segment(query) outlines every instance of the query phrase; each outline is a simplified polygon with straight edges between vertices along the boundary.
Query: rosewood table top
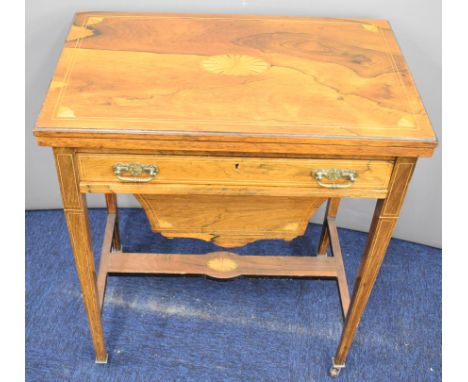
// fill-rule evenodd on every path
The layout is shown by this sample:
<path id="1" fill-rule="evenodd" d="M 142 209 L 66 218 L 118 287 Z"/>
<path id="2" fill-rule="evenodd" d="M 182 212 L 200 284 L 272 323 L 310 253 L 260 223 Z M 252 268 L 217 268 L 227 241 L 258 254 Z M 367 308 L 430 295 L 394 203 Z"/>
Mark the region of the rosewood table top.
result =
<path id="1" fill-rule="evenodd" d="M 68 35 L 37 123 L 36 135 L 46 144 L 54 137 L 76 136 L 94 138 L 106 134 L 135 139 L 154 134 L 168 138 L 186 136 L 225 139 L 236 137 L 252 142 L 273 137 L 277 143 L 292 140 L 296 142 L 335 145 L 373 146 L 394 146 L 406 155 L 430 155 L 437 142 L 428 117 L 389 23 L 384 20 L 370 20 L 297 17 L 167 14 L 82 13 L 77 15 Z"/>

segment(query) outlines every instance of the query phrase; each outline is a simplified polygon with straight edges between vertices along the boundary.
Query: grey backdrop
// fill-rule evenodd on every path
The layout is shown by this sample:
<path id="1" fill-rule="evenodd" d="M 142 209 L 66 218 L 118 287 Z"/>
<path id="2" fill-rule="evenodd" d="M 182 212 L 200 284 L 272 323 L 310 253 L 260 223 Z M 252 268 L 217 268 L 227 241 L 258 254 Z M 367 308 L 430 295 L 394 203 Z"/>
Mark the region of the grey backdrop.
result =
<path id="1" fill-rule="evenodd" d="M 51 149 L 38 147 L 31 133 L 73 15 L 76 11 L 142 11 L 196 13 L 226 13 L 304 16 L 373 18 L 383 18 L 390 21 L 412 72 L 437 135 L 441 139 L 441 0 L 328 0 L 324 1 L 302 0 L 194 0 L 146 0 L 142 1 L 106 0 L 28 0 L 26 11 L 26 209 L 48 209 L 62 207 Z M 436 246 L 441 248 L 441 146 L 432 158 L 419 160 L 394 237 Z M 348 200 L 343 201 L 338 220 L 340 226 L 364 231 L 368 230 L 375 200 Z M 137 207 L 133 196 L 119 196 L 120 207 Z M 103 207 L 103 195 L 91 195 L 88 199 L 90 207 Z M 312 221 L 319 222 L 323 215 L 323 207 Z"/>

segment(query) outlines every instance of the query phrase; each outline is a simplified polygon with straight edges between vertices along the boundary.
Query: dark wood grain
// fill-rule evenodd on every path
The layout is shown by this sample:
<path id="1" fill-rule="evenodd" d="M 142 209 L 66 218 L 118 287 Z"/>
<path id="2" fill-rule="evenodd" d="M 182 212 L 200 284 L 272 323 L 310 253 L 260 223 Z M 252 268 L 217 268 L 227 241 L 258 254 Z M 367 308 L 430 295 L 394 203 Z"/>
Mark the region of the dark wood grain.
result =
<path id="1" fill-rule="evenodd" d="M 83 13 L 76 16 L 60 58 L 37 124 L 36 134 L 44 144 L 49 144 L 61 134 L 73 132 L 82 138 L 78 143 L 83 147 L 95 146 L 102 135 L 118 133 L 118 140 L 104 142 L 115 147 L 138 148 L 143 134 L 153 135 L 146 143 L 155 149 L 155 139 L 185 135 L 214 138 L 242 136 L 246 143 L 275 137 L 278 143 L 287 144 L 293 138 L 311 144 L 343 145 L 352 140 L 366 143 L 361 149 L 378 145 L 381 140 L 410 154 L 413 150 L 430 152 L 435 146 L 436 140 L 422 103 L 389 24 L 383 20 L 375 20 L 225 15 Z"/>
<path id="2" fill-rule="evenodd" d="M 176 254 L 167 254 L 121 253 L 111 254 L 107 268 L 108 273 L 136 273 L 205 275 L 216 278 L 225 279 L 236 277 L 243 275 L 256 276 L 321 277 L 337 277 L 335 258 L 324 258 L 295 256 L 273 256 L 239 255 L 229 252 L 214 252 L 202 255 Z"/>

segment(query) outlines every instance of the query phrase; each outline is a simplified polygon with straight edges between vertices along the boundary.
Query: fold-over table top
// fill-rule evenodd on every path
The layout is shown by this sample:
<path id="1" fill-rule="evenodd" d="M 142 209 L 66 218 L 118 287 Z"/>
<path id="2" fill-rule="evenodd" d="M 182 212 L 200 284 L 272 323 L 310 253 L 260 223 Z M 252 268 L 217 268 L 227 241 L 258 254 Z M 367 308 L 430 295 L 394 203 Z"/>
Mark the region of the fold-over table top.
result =
<path id="1" fill-rule="evenodd" d="M 37 122 L 36 135 L 51 136 L 60 132 L 130 134 L 142 134 L 295 138 L 337 140 L 391 141 L 403 146 L 435 147 L 436 139 L 425 110 L 389 23 L 383 20 L 335 19 L 324 18 L 220 15 L 96 13 L 79 13 L 76 17 L 69 33 Z"/>

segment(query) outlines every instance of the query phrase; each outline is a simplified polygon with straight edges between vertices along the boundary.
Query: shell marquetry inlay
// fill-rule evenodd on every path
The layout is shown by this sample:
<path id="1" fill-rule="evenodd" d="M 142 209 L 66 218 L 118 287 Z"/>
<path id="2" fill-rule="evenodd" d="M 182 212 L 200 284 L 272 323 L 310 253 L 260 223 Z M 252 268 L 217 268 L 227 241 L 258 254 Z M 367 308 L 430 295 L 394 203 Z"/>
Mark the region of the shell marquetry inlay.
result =
<path id="1" fill-rule="evenodd" d="M 244 55 L 239 55 L 228 54 L 224 55 L 211 56 L 201 62 L 202 68 L 215 74 L 220 74 L 238 76 L 259 74 L 267 70 L 270 65 L 263 60 L 255 57 Z"/>
<path id="2" fill-rule="evenodd" d="M 233 260 L 229 258 L 223 257 L 218 257 L 210 259 L 207 263 L 207 266 L 211 269 L 220 272 L 229 272 L 235 270 L 238 266 L 238 264 Z"/>

